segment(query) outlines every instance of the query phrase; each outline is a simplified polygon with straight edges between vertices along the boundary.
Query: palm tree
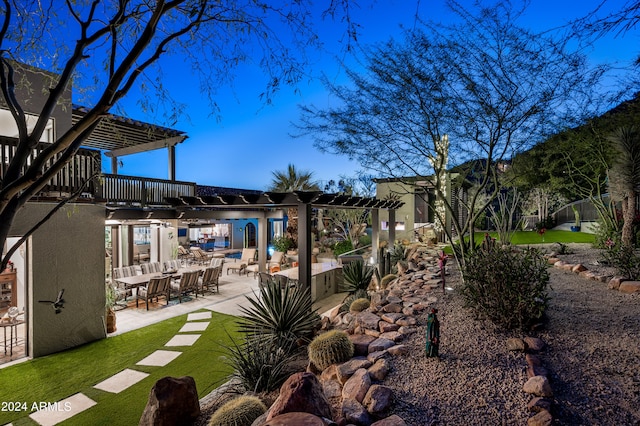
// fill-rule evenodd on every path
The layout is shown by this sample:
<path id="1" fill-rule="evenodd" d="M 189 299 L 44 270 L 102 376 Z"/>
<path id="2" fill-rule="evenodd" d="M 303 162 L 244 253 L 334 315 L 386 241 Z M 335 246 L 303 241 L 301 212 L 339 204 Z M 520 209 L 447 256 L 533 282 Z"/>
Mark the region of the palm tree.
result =
<path id="1" fill-rule="evenodd" d="M 276 171 L 272 172 L 273 178 L 270 186 L 267 190 L 278 192 L 290 192 L 299 190 L 306 191 L 312 191 L 319 190 L 318 184 L 312 180 L 313 176 L 312 172 L 304 170 L 297 170 L 293 164 L 288 164 L 286 171 Z M 297 208 L 289 208 L 287 213 L 288 217 L 287 234 L 293 241 L 297 248 L 298 214 Z"/>
<path id="2" fill-rule="evenodd" d="M 617 155 L 609 172 L 609 176 L 610 192 L 615 196 L 621 199 L 623 219 L 621 242 L 623 246 L 632 247 L 633 241 L 633 222 L 635 218 L 636 209 L 635 209 L 638 192 L 640 185 L 640 132 L 634 126 L 618 128 L 610 138 L 617 150 Z"/>

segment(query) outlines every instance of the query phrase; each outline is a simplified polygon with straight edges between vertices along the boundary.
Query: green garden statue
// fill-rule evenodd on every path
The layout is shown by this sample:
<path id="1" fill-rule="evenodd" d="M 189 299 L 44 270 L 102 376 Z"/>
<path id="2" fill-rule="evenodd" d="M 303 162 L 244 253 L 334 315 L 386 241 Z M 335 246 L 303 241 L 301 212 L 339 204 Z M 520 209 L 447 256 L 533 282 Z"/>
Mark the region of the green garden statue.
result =
<path id="1" fill-rule="evenodd" d="M 426 346 L 425 348 L 427 357 L 438 357 L 438 350 L 440 333 L 439 326 L 439 321 L 436 316 L 437 310 L 433 307 L 427 317 L 426 342 Z"/>

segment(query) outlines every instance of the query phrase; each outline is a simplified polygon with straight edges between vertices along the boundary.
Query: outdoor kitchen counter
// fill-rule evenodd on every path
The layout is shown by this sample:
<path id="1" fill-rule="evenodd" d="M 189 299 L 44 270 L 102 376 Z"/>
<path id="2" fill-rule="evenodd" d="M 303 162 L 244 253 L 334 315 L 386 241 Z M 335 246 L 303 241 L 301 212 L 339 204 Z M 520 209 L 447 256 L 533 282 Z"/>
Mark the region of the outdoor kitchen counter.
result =
<path id="1" fill-rule="evenodd" d="M 312 263 L 311 293 L 313 301 L 317 301 L 339 292 L 339 288 L 342 284 L 342 266 L 335 262 L 331 263 Z M 299 272 L 299 267 L 293 267 L 274 274 L 287 276 L 291 280 L 298 280 Z"/>

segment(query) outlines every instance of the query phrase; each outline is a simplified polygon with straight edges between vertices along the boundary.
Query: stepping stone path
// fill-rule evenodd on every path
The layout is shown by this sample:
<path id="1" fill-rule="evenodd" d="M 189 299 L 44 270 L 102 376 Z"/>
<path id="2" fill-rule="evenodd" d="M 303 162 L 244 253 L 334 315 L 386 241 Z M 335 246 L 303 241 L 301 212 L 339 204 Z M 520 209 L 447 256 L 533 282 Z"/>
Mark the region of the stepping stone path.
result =
<path id="1" fill-rule="evenodd" d="M 80 392 L 55 403 L 51 403 L 28 416 L 41 426 L 52 426 L 64 421 L 94 406 L 98 403 Z M 117 394 L 145 379 L 150 374 L 133 369 L 127 368 L 95 385 L 94 388 L 107 392 Z M 165 366 L 183 353 L 175 350 L 157 350 L 140 361 L 135 365 L 161 367 Z M 206 330 L 210 322 L 205 320 L 209 320 L 213 317 L 211 311 L 188 314 L 186 324 L 180 329 L 178 333 L 192 333 Z M 192 346 L 199 338 L 201 334 L 177 334 L 164 345 L 168 347 L 185 346 Z"/>

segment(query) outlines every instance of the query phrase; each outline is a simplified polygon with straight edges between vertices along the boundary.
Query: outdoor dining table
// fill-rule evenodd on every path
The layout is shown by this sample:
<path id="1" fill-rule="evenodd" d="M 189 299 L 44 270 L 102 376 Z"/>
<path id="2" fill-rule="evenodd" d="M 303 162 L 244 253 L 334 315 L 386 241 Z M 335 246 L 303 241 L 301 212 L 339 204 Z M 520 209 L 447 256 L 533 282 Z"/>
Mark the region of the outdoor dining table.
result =
<path id="1" fill-rule="evenodd" d="M 169 275 L 173 278 L 179 278 L 184 272 L 203 271 L 205 268 L 201 266 L 185 266 L 175 271 L 161 272 L 155 272 L 127 277 L 115 278 L 116 281 L 124 284 L 127 290 L 132 289 L 136 290 L 140 287 L 146 286 L 152 278 L 161 277 L 165 277 Z"/>

